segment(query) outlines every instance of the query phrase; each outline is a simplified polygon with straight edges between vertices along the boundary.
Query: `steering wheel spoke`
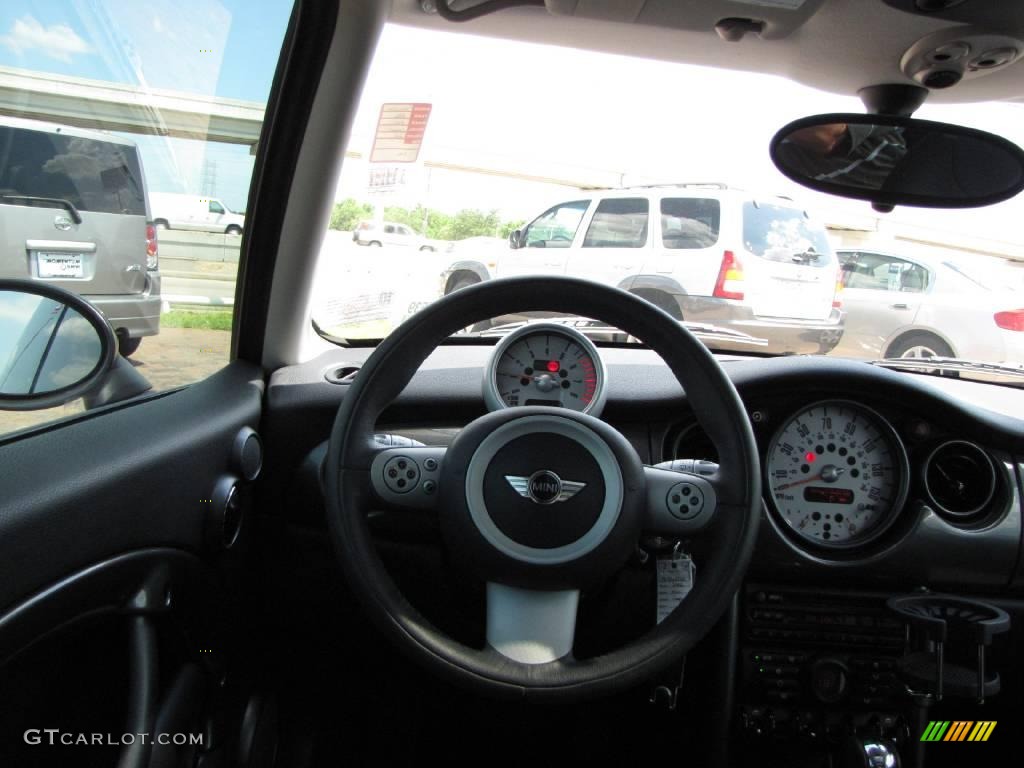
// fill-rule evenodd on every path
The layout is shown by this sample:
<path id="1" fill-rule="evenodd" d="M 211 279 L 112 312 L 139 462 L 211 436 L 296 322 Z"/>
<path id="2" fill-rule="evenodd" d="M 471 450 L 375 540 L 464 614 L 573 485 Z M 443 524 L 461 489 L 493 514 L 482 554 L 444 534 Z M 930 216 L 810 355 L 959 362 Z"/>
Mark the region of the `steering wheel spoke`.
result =
<path id="1" fill-rule="evenodd" d="M 374 454 L 370 470 L 370 480 L 374 492 L 381 501 L 392 507 L 423 510 L 432 510 L 436 508 L 440 485 L 440 479 L 446 448 L 433 446 L 387 448 Z"/>
<path id="2" fill-rule="evenodd" d="M 579 594 L 579 590 L 528 590 L 488 581 L 487 586 L 486 636 L 488 645 L 502 656 L 523 664 L 533 665 L 547 663 L 566 657 L 571 653 L 575 632 Z"/>
<path id="3" fill-rule="evenodd" d="M 647 533 L 674 536 L 689 536 L 697 533 L 707 526 L 715 514 L 718 502 L 718 495 L 715 488 L 715 477 L 690 472 L 654 467 L 643 467 L 647 491 L 644 529 Z"/>

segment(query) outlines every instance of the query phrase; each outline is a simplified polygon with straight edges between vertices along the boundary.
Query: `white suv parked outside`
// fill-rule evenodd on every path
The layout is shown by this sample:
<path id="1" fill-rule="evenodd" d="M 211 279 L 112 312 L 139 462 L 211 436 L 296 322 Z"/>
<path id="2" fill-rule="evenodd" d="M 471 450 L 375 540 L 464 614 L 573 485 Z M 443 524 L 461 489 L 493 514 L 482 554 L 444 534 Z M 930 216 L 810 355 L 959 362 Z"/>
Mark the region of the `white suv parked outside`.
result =
<path id="1" fill-rule="evenodd" d="M 570 275 L 616 286 L 644 297 L 678 319 L 734 329 L 769 341 L 761 350 L 771 353 L 827 353 L 838 343 L 843 331 L 843 316 L 837 300 L 838 262 L 822 227 L 786 198 L 756 195 L 720 184 L 682 184 L 678 185 L 581 192 L 579 196 L 550 208 L 521 230 L 511 233 L 509 250 L 486 259 L 465 258 L 450 265 L 443 276 L 444 293 L 484 280 L 524 274 Z"/>

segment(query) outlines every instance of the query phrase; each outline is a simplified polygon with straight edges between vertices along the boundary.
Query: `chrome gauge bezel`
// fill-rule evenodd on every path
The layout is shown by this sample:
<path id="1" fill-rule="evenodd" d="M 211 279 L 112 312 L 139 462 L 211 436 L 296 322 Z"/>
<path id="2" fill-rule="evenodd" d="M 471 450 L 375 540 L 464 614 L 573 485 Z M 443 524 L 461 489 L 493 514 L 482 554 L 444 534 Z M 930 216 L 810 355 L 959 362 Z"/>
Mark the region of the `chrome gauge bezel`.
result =
<path id="1" fill-rule="evenodd" d="M 592 360 L 597 381 L 594 396 L 589 404 L 579 412 L 598 417 L 605 406 L 607 394 L 607 379 L 606 368 L 595 344 L 581 332 L 569 326 L 557 323 L 529 323 L 503 337 L 495 347 L 487 364 L 483 381 L 483 395 L 486 407 L 490 412 L 517 406 L 509 406 L 501 397 L 497 382 L 497 365 L 507 349 L 526 336 L 539 335 L 560 335 L 581 346 Z"/>
<path id="2" fill-rule="evenodd" d="M 910 477 L 910 466 L 906 448 L 891 422 L 874 409 L 859 402 L 851 400 L 830 398 L 803 404 L 786 415 L 775 430 L 768 444 L 763 463 L 762 472 L 766 501 L 777 527 L 785 535 L 797 542 L 799 546 L 813 550 L 838 552 L 860 549 L 877 541 L 893 527 L 903 510 L 909 493 Z M 859 537 L 851 541 L 829 542 L 811 538 L 800 533 L 787 521 L 775 500 L 771 482 L 771 457 L 784 431 L 797 416 L 809 410 L 826 406 L 856 410 L 873 421 L 878 430 L 890 442 L 897 468 L 897 493 L 885 517 L 867 536 Z"/>

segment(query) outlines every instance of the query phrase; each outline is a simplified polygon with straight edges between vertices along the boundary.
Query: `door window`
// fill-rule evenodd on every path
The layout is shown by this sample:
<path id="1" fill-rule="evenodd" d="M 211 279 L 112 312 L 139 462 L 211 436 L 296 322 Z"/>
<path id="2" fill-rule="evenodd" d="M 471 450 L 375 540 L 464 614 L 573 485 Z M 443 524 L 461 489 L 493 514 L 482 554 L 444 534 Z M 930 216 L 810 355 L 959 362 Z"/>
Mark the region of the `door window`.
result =
<path id="1" fill-rule="evenodd" d="M 589 206 L 590 200 L 578 200 L 553 207 L 532 222 L 526 229 L 525 247 L 569 247 L 573 241 L 583 216 Z"/>
<path id="2" fill-rule="evenodd" d="M 582 247 L 589 248 L 641 248 L 647 243 L 649 204 L 646 198 L 609 198 L 601 201 L 596 210 L 585 237 Z"/>
<path id="3" fill-rule="evenodd" d="M 294 0 L 263 0 L 254 15 L 243 0 L 194 0 L 188 3 L 140 3 L 8 0 L 0 13 L 0 68 L 22 73 L 5 92 L 5 114 L 0 116 L 0 237 L 8 251 L 0 254 L 0 277 L 47 282 L 73 291 L 99 306 L 118 337 L 118 349 L 157 392 L 188 385 L 220 370 L 230 359 L 235 286 L 243 238 L 223 238 L 223 229 L 202 225 L 231 212 L 244 216 L 255 159 L 254 148 Z M 0 412 L 0 435 L 82 413 L 82 399 L 47 410 Z M 0 370 L 10 361 L 12 329 L 0 310 Z M 181 95 L 188 119 L 170 113 L 165 91 Z M 129 121 L 97 95 L 113 93 L 133 116 Z M 237 116 L 224 126 L 209 121 L 227 103 Z M 52 89 L 76 104 L 70 112 L 45 95 Z"/>
<path id="4" fill-rule="evenodd" d="M 842 260 L 843 282 L 845 287 L 879 291 L 920 293 L 926 290 L 930 282 L 928 271 L 920 265 L 895 257 L 874 253 L 853 252 L 844 254 Z"/>
<path id="5" fill-rule="evenodd" d="M 704 198 L 664 198 L 660 204 L 663 247 L 670 249 L 698 249 L 711 247 L 717 242 L 719 235 L 721 208 L 719 200 Z"/>

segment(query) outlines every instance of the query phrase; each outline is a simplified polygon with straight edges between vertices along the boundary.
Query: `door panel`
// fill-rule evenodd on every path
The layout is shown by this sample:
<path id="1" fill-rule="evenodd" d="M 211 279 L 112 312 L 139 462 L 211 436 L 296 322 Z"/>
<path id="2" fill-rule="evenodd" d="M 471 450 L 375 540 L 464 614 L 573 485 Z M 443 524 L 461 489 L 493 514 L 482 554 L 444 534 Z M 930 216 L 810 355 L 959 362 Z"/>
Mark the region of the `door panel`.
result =
<path id="1" fill-rule="evenodd" d="M 190 765 L 201 752 L 215 759 L 225 737 L 216 724 L 223 709 L 217 686 L 236 633 L 244 632 L 244 623 L 233 606 L 240 604 L 246 570 L 239 568 L 248 537 L 245 519 L 248 492 L 237 463 L 239 434 L 259 424 L 263 387 L 261 370 L 238 361 L 198 384 L 131 404 L 116 405 L 0 443 L 0 610 L 0 684 L 5 692 L 0 710 L 0 764 L 65 765 Z M 165 746 L 134 744 L 103 748 L 26 744 L 24 733 L 29 728 L 58 728 L 65 733 L 200 733 L 205 742 Z M 224 520 L 219 514 L 226 487 L 235 487 L 241 530 L 230 550 L 225 549 Z M 36 683 L 49 680 L 45 693 Z"/>
<path id="2" fill-rule="evenodd" d="M 207 501 L 219 477 L 228 470 L 233 441 L 243 426 L 255 427 L 260 414 L 261 374 L 254 366 L 236 362 L 204 381 L 184 389 L 159 395 L 145 402 L 100 410 L 72 423 L 54 424 L 40 433 L 0 442 L 0 500 L 0 609 L 55 582 L 72 571 L 129 550 L 157 545 L 201 552 Z"/>

